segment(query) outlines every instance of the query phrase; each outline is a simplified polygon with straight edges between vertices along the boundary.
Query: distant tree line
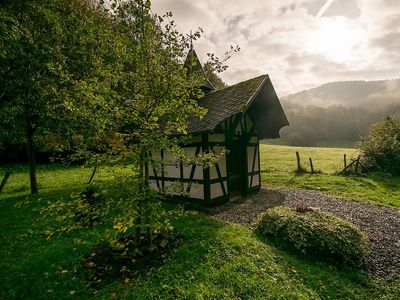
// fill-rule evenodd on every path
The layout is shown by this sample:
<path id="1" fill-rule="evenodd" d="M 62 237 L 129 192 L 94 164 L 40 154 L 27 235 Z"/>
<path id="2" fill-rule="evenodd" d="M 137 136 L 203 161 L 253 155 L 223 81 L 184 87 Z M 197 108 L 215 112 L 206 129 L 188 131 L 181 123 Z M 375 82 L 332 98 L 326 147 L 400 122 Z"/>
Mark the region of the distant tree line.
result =
<path id="1" fill-rule="evenodd" d="M 314 146 L 326 141 L 344 140 L 349 141 L 359 141 L 361 137 L 367 134 L 372 124 L 382 120 L 386 117 L 400 113 L 400 104 L 380 107 L 378 103 L 376 108 L 370 108 L 356 107 L 352 108 L 340 106 L 323 107 L 295 105 L 291 103 L 283 103 L 285 111 L 291 125 L 281 130 L 281 136 L 288 145 L 299 146 Z"/>

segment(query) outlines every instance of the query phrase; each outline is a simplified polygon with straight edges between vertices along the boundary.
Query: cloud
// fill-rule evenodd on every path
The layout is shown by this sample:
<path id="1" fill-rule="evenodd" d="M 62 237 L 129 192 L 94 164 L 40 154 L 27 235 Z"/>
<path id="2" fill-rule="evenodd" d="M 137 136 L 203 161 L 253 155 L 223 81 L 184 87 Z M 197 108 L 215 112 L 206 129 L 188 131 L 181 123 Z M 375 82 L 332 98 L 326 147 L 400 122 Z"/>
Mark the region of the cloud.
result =
<path id="1" fill-rule="evenodd" d="M 199 27 L 204 29 L 204 36 L 194 44 L 203 62 L 208 51 L 222 56 L 229 46 L 239 44 L 242 50 L 228 61 L 229 69 L 221 76 L 229 85 L 262 74 L 269 74 L 280 96 L 322 84 L 329 81 L 351 80 L 355 79 L 370 80 L 400 77 L 400 51 L 396 51 L 400 46 L 400 0 L 303 0 L 299 1 L 289 0 L 255 0 L 244 2 L 240 0 L 221 1 L 205 0 L 201 1 L 179 0 L 153 0 L 153 10 L 159 12 L 172 11 L 179 31 L 186 33 Z"/>
<path id="2" fill-rule="evenodd" d="M 388 52 L 394 52 L 398 53 L 400 49 L 400 32 L 391 32 L 389 33 L 384 35 L 378 38 L 373 39 L 371 43 L 372 45 L 380 48 Z"/>

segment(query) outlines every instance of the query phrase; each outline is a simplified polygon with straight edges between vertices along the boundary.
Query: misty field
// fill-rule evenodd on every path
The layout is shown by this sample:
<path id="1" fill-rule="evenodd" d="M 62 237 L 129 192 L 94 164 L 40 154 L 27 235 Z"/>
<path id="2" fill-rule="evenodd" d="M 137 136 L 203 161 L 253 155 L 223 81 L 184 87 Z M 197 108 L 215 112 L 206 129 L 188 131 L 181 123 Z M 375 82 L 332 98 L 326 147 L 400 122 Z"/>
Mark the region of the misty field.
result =
<path id="1" fill-rule="evenodd" d="M 384 173 L 371 173 L 367 174 L 343 176 L 337 174 L 344 168 L 343 155 L 347 154 L 347 162 L 357 157 L 358 153 L 356 149 L 346 148 L 295 147 L 261 144 L 260 155 L 261 159 L 260 163 L 262 172 L 262 184 L 267 186 L 292 189 L 300 189 L 313 190 L 354 200 L 372 202 L 379 204 L 400 208 L 400 178 Z M 295 153 L 297 150 L 300 154 L 302 166 L 307 170 L 310 171 L 309 160 L 310 156 L 313 161 L 314 169 L 320 173 L 311 175 L 306 173 L 295 173 L 297 166 Z"/>

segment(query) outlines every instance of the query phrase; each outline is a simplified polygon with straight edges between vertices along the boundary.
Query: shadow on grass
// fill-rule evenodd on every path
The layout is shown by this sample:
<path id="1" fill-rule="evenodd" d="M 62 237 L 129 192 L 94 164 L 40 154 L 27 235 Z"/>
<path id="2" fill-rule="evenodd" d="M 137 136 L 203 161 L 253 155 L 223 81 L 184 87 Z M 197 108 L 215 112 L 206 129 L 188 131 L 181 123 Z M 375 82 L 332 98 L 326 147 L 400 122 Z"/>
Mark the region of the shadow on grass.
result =
<path id="1" fill-rule="evenodd" d="M 368 172 L 370 173 L 350 174 L 334 174 L 337 176 L 343 177 L 351 180 L 356 182 L 360 182 L 371 188 L 375 186 L 368 180 L 372 180 L 378 184 L 381 185 L 386 188 L 399 188 L 400 190 L 400 176 L 396 176 L 389 173 L 377 172 Z"/>
<path id="2" fill-rule="evenodd" d="M 328 265 L 338 270 L 343 270 L 361 272 L 365 272 L 361 268 L 354 265 L 349 266 L 344 264 L 343 262 L 338 259 L 328 256 L 315 255 L 311 254 L 307 254 L 295 249 L 289 244 L 283 241 L 277 239 L 266 237 L 256 231 L 255 230 L 255 234 L 258 240 L 265 244 L 269 246 L 274 247 L 281 253 L 283 253 L 303 262 L 310 263 L 314 264 L 315 262 Z"/>
<path id="3" fill-rule="evenodd" d="M 82 262 L 82 256 L 106 236 L 106 231 L 110 229 L 112 216 L 108 218 L 107 223 L 92 228 L 76 230 L 49 238 L 37 232 L 53 228 L 52 218 L 46 218 L 42 221 L 38 222 L 39 210 L 49 202 L 57 201 L 63 199 L 68 202 L 72 193 L 80 192 L 85 185 L 80 185 L 73 188 L 69 187 L 47 190 L 42 190 L 38 195 L 31 195 L 27 193 L 10 194 L 0 200 L 0 217 L 3 226 L 0 230 L 1 243 L 0 255 L 3 259 L 0 263 L 0 271 L 1 285 L 0 298 L 8 299 L 41 298 L 46 295 L 51 298 L 62 299 L 72 295 L 77 298 L 90 296 L 93 291 L 87 288 L 80 275 L 77 271 Z M 170 216 L 173 225 L 183 236 L 181 244 L 177 250 L 167 262 L 148 271 L 143 277 L 152 274 L 157 273 L 160 268 L 168 268 L 173 272 L 178 272 L 184 274 L 190 269 L 194 272 L 200 261 L 212 239 L 216 239 L 215 234 L 225 225 L 207 220 L 199 216 L 184 213 L 182 217 L 178 214 Z M 111 191 L 118 186 L 109 182 L 104 185 Z M 165 205 L 170 210 L 174 209 L 175 205 Z M 201 243 L 202 238 L 208 240 L 207 244 Z M 122 281 L 117 279 L 114 283 L 118 284 Z M 105 298 L 111 298 L 110 294 Z"/>

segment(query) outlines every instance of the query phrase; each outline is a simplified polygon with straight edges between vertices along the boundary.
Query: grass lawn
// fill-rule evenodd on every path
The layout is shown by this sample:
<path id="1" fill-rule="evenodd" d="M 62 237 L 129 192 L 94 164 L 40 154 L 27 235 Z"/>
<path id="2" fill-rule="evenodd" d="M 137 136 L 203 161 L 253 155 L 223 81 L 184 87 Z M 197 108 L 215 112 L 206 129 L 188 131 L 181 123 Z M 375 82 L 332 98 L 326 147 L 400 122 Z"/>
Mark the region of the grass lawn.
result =
<path id="1" fill-rule="evenodd" d="M 392 176 L 388 174 L 379 174 L 375 173 L 359 176 L 345 176 L 337 175 L 338 172 L 343 169 L 343 155 L 346 154 L 348 163 L 351 157 L 357 157 L 357 150 L 349 148 L 329 148 L 307 147 L 294 147 L 275 145 L 261 144 L 261 158 L 262 184 L 267 186 L 294 189 L 301 189 L 314 190 L 333 195 L 356 200 L 373 202 L 379 204 L 400 208 L 400 177 Z M 303 167 L 309 170 L 309 156 L 313 159 L 314 169 L 322 172 L 319 174 L 298 174 L 294 172 L 297 168 L 295 152 L 299 151 L 301 158 Z"/>
<path id="2" fill-rule="evenodd" d="M 400 299 L 400 278 L 390 280 L 374 279 L 358 271 L 338 268 L 323 262 L 285 252 L 266 241 L 261 240 L 248 229 L 238 225 L 232 225 L 211 220 L 203 216 L 192 213 L 174 216 L 171 221 L 176 228 L 183 233 L 184 238 L 181 245 L 166 264 L 139 278 L 133 278 L 128 282 L 115 281 L 96 291 L 85 286 L 77 269 L 82 259 L 82 255 L 97 242 L 103 239 L 110 225 L 106 224 L 90 229 L 81 229 L 48 239 L 38 232 L 52 227 L 54 221 L 50 219 L 38 219 L 38 210 L 49 202 L 61 199 L 68 200 L 72 191 L 80 191 L 90 176 L 92 170 L 75 167 L 56 166 L 40 166 L 38 174 L 40 192 L 39 196 L 29 196 L 27 170 L 23 167 L 12 175 L 0 199 L 0 299 L 174 299 L 178 298 L 193 299 Z M 262 157 L 263 179 L 264 184 L 294 188 L 318 188 L 323 191 L 349 197 L 358 197 L 388 205 L 396 195 L 394 189 L 392 197 L 386 199 L 386 194 L 390 195 L 389 189 L 374 177 L 342 177 L 333 175 L 336 165 L 340 166 L 343 149 L 299 149 L 305 159 L 311 154 L 315 161 L 316 168 L 321 168 L 324 174 L 295 176 L 292 171 L 295 167 L 294 148 L 275 146 L 262 146 Z M 117 175 L 127 173 L 130 169 L 118 169 L 108 170 L 104 168 L 96 174 L 95 181 L 106 186 L 111 185 Z M 348 181 L 347 187 L 366 181 L 381 187 L 381 192 L 361 188 L 351 191 L 335 187 L 334 180 L 338 186 Z M 392 178 L 392 183 L 398 186 L 399 182 Z"/>

